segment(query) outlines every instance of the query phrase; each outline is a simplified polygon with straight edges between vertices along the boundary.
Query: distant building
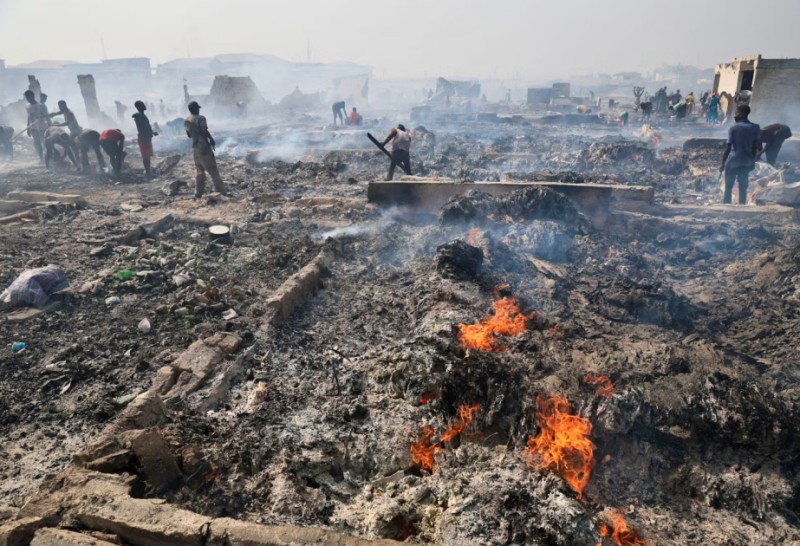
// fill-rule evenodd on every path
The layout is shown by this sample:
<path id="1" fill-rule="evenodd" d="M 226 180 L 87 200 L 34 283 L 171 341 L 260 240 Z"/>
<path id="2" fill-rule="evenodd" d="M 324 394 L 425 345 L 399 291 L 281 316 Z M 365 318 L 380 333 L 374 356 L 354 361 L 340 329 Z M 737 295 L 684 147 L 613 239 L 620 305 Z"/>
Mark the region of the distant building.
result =
<path id="1" fill-rule="evenodd" d="M 752 110 L 752 118 L 759 123 L 768 124 L 780 122 L 788 124 L 800 124 L 800 59 L 765 59 L 760 55 L 735 58 L 731 63 L 720 64 L 716 66 L 713 88 L 722 98 L 723 108 L 730 115 L 734 108 L 734 99 L 738 95 L 744 100 L 748 99 Z"/>

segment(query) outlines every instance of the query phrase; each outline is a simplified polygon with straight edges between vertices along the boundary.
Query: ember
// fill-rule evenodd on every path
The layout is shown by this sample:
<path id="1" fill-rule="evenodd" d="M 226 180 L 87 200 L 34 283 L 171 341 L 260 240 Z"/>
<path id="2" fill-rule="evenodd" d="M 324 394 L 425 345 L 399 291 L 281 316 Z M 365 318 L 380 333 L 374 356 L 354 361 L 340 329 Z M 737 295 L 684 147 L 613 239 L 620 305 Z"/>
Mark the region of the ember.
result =
<path id="1" fill-rule="evenodd" d="M 623 516 L 617 512 L 611 512 L 612 523 L 612 527 L 605 523 L 601 523 L 598 528 L 599 534 L 603 537 L 610 537 L 616 546 L 644 546 L 644 541 L 639 537 L 635 531 L 629 528 Z"/>
<path id="2" fill-rule="evenodd" d="M 470 425 L 474 418 L 475 413 L 478 411 L 479 407 L 478 405 L 467 406 L 461 405 L 458 410 L 458 415 L 457 420 L 446 429 L 442 434 L 440 438 L 442 442 L 450 440 L 454 438 L 460 434 Z"/>
<path id="3" fill-rule="evenodd" d="M 503 352 L 507 348 L 497 343 L 496 335 L 511 336 L 519 335 L 526 330 L 525 320 L 533 317 L 535 312 L 529 315 L 525 315 L 520 311 L 515 298 L 503 298 L 493 302 L 494 314 L 484 317 L 480 322 L 470 325 L 458 324 L 459 331 L 458 338 L 464 348 L 485 351 Z"/>
<path id="4" fill-rule="evenodd" d="M 437 398 L 437 395 L 433 393 L 424 393 L 419 399 L 419 403 L 420 405 L 424 405 Z"/>
<path id="5" fill-rule="evenodd" d="M 563 478 L 580 500 L 594 464 L 593 453 L 595 447 L 588 437 L 592 428 L 591 423 L 586 419 L 569 413 L 569 403 L 566 398 L 558 397 L 545 398 L 537 397 L 536 406 L 536 420 L 540 429 L 537 436 L 528 438 L 527 447 L 523 452 L 523 456 L 530 467 L 540 470 L 550 469 Z"/>
<path id="6" fill-rule="evenodd" d="M 590 373 L 583 377 L 583 381 L 588 384 L 596 386 L 595 393 L 598 396 L 609 398 L 614 394 L 613 384 L 609 377 L 604 375 L 598 376 Z"/>

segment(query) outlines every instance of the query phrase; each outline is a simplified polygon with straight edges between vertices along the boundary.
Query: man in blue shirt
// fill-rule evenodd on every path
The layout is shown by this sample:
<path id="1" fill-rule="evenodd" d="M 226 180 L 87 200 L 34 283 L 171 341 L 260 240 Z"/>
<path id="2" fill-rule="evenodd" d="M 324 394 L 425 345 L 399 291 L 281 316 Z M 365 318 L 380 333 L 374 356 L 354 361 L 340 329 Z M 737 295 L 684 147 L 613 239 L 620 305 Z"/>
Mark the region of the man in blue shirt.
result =
<path id="1" fill-rule="evenodd" d="M 750 107 L 746 105 L 739 105 L 736 110 L 734 118 L 736 123 L 729 130 L 727 144 L 724 154 L 720 171 L 725 173 L 725 189 L 723 203 L 731 204 L 733 186 L 738 180 L 739 204 L 746 204 L 746 195 L 749 179 L 749 174 L 755 167 L 756 160 L 761 151 L 760 126 L 749 121 Z"/>

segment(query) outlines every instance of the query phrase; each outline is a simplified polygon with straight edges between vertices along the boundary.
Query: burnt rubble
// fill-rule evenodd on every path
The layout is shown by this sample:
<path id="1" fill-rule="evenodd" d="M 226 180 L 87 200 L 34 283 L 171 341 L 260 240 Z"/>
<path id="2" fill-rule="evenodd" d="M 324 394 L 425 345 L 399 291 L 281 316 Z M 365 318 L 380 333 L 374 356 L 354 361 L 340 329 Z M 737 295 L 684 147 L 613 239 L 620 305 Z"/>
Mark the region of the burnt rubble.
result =
<path id="1" fill-rule="evenodd" d="M 607 130 L 509 124 L 499 128 L 475 122 L 477 138 L 438 128 L 414 172 L 467 189 L 441 207 L 382 210 L 367 202 L 367 183 L 385 176 L 385 156 L 331 136 L 328 148 L 315 132 L 312 150 L 281 158 L 262 153 L 275 134 L 240 134 L 236 153 L 219 153 L 220 168 L 233 196 L 191 200 L 192 161 L 182 152 L 154 182 L 131 170 L 125 185 L 40 169 L 29 157 L 0 167 L 0 193 L 49 190 L 57 201 L 25 205 L 28 215 L 3 225 L 0 279 L 6 287 L 23 271 L 53 262 L 65 270 L 72 288 L 52 294 L 47 308 L 24 314 L 4 307 L 3 338 L 27 343 L 23 351 L 0 350 L 0 544 L 103 541 L 144 546 L 179 544 L 409 543 L 611 545 L 600 531 L 614 509 L 646 544 L 787 545 L 800 540 L 798 432 L 800 381 L 794 362 L 800 326 L 800 237 L 794 209 L 776 206 L 718 207 L 716 143 L 683 144 L 682 134 L 668 135 L 666 147 L 656 148 L 650 139 L 606 137 Z M 589 424 L 593 459 L 585 489 L 578 492 L 554 470 L 531 466 L 523 452 L 543 428 L 537 417 L 537 400 L 552 395 L 569 401 L 569 416 Z M 655 199 L 626 199 L 624 190 L 597 200 L 605 215 L 600 223 L 566 193 L 537 185 L 494 195 L 472 187 L 477 180 L 531 180 L 579 184 L 655 187 Z M 410 447 L 419 442 L 432 456 L 430 469 L 414 462 Z M 214 240 L 207 228 L 229 226 L 230 240 Z M 87 203 L 69 205 L 68 196 L 82 195 Z M 478 408 L 463 421 L 462 407 Z"/>

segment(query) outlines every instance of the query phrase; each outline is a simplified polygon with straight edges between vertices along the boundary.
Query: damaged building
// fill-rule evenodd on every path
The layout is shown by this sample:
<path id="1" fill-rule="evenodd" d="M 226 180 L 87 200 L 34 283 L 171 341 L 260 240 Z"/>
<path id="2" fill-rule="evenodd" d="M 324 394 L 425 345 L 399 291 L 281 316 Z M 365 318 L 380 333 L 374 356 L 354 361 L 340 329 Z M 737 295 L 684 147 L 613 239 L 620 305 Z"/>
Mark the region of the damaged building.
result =
<path id="1" fill-rule="evenodd" d="M 800 125 L 800 59 L 766 59 L 759 55 L 734 58 L 732 62 L 716 65 L 713 90 L 720 95 L 724 112 L 731 115 L 735 103 L 734 99 L 738 96 L 748 99 L 753 112 L 752 119 L 764 125 L 778 122 L 790 125 Z"/>

